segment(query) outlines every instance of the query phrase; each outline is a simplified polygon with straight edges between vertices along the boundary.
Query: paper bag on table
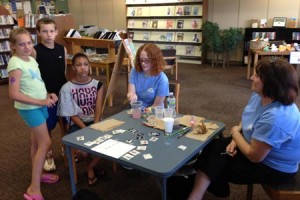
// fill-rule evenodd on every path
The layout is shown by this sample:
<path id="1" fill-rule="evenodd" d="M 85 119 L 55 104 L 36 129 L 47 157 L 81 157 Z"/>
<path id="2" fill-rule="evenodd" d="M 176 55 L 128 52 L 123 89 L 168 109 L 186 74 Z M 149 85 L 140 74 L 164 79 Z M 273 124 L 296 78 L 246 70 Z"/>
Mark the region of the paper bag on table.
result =
<path id="1" fill-rule="evenodd" d="M 91 125 L 90 128 L 104 132 L 111 130 L 125 123 L 125 122 L 114 119 L 107 119 L 109 120 L 105 120 Z"/>

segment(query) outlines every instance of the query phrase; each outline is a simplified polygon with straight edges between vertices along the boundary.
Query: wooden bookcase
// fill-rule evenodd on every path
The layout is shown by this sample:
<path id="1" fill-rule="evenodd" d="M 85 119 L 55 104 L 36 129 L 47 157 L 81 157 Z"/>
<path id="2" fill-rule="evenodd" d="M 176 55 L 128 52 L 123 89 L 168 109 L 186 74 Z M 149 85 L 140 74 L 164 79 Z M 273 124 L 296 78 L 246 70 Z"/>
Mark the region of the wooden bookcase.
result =
<path id="1" fill-rule="evenodd" d="M 207 17 L 207 0 L 181 0 L 183 1 L 173 0 L 164 1 L 150 0 L 146 1 L 142 0 L 126 0 L 126 8 L 127 12 L 126 16 L 127 22 L 127 29 L 128 37 L 132 39 L 136 47 L 136 49 L 143 44 L 149 42 L 154 42 L 162 49 L 176 49 L 177 59 L 180 62 L 184 62 L 201 63 L 202 54 L 201 50 L 202 34 L 201 28 L 203 22 Z"/>

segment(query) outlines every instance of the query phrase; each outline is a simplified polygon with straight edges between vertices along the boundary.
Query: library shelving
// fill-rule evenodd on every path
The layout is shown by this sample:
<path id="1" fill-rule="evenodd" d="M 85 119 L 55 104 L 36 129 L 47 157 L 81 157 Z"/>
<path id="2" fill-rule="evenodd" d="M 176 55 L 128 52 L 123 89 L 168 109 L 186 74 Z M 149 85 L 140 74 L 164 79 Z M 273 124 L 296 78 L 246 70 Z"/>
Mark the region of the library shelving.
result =
<path id="1" fill-rule="evenodd" d="M 14 23 L 13 17 L 10 15 L 0 15 L 0 83 L 7 83 L 8 79 L 7 65 L 10 58 L 11 57 L 10 54 L 11 48 L 10 50 L 9 37 L 10 31 L 13 29 Z"/>
<path id="2" fill-rule="evenodd" d="M 126 6 L 127 12 L 126 16 L 127 22 L 127 31 L 128 37 L 132 39 L 135 45 L 136 49 L 144 43 L 153 42 L 157 44 L 162 49 L 176 49 L 177 61 L 182 62 L 201 63 L 202 55 L 201 57 L 202 30 L 201 30 L 203 21 L 206 20 L 207 0 L 165 0 L 167 1 L 150 0 L 146 1 L 142 0 L 126 0 Z"/>
<path id="3" fill-rule="evenodd" d="M 244 56 L 248 55 L 249 46 L 252 39 L 261 38 L 268 38 L 270 42 L 279 41 L 283 41 L 287 43 L 287 44 L 296 43 L 300 43 L 300 28 L 245 28 L 244 47 Z"/>

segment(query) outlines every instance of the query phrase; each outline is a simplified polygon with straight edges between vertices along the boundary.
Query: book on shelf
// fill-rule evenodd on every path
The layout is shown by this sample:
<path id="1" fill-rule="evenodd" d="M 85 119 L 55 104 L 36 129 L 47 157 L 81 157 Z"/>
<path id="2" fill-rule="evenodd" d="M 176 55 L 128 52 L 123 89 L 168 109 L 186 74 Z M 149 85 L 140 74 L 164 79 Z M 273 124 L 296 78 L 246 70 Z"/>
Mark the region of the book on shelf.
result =
<path id="1" fill-rule="evenodd" d="M 173 41 L 173 33 L 166 33 L 166 41 Z"/>
<path id="2" fill-rule="evenodd" d="M 158 26 L 158 20 L 152 20 L 152 28 L 157 28 Z"/>
<path id="3" fill-rule="evenodd" d="M 300 40 L 300 32 L 293 32 L 292 35 L 292 40 Z"/>
<path id="4" fill-rule="evenodd" d="M 66 37 L 81 38 L 82 37 L 78 31 L 74 29 L 70 29 L 67 34 Z"/>
<path id="5" fill-rule="evenodd" d="M 166 22 L 166 29 L 173 29 L 174 27 L 174 21 L 170 19 L 169 18 Z"/>
<path id="6" fill-rule="evenodd" d="M 191 6 L 184 6 L 184 14 L 185 16 L 189 16 L 191 13 Z"/>
<path id="7" fill-rule="evenodd" d="M 148 24 L 149 20 L 143 20 L 142 25 L 143 28 L 149 28 L 149 22 Z"/>
<path id="8" fill-rule="evenodd" d="M 175 49 L 175 45 L 165 45 L 165 49 Z"/>
<path id="9" fill-rule="evenodd" d="M 142 11 L 142 7 L 138 7 L 137 10 L 137 16 L 142 16 L 143 12 Z"/>
<path id="10" fill-rule="evenodd" d="M 170 5 L 167 9 L 167 11 L 166 15 L 169 16 L 173 16 L 174 14 L 174 7 L 172 6 L 171 8 Z"/>
<path id="11" fill-rule="evenodd" d="M 150 38 L 149 33 L 143 33 L 143 40 L 144 40 L 148 41 Z"/>
<path id="12" fill-rule="evenodd" d="M 134 39 L 134 32 L 133 31 L 129 31 L 128 34 L 128 38 L 133 39 Z"/>
<path id="13" fill-rule="evenodd" d="M 104 39 L 113 40 L 115 38 L 116 34 L 116 32 L 115 32 L 108 31 L 104 33 L 100 38 L 100 39 Z"/>
<path id="14" fill-rule="evenodd" d="M 200 12 L 200 6 L 193 6 L 192 9 L 192 14 L 195 16 L 199 16 L 200 14 L 199 10 Z"/>
<path id="15" fill-rule="evenodd" d="M 194 35 L 192 41 L 195 42 L 199 42 L 200 40 L 199 34 L 198 33 L 194 33 Z"/>
<path id="16" fill-rule="evenodd" d="M 177 35 L 177 42 L 183 42 L 184 38 L 184 33 L 180 32 L 178 32 Z"/>
<path id="17" fill-rule="evenodd" d="M 196 19 L 193 19 L 191 23 L 191 28 L 194 29 L 198 29 L 199 27 L 198 23 Z"/>
<path id="18" fill-rule="evenodd" d="M 188 55 L 194 55 L 195 54 L 195 50 L 194 46 L 186 46 L 185 49 L 185 54 Z"/>
<path id="19" fill-rule="evenodd" d="M 183 29 L 184 24 L 184 20 L 177 20 L 177 28 L 179 29 Z"/>
<path id="20" fill-rule="evenodd" d="M 132 16 L 136 16 L 136 8 L 134 7 L 132 7 L 129 13 L 131 17 Z"/>
<path id="21" fill-rule="evenodd" d="M 183 6 L 176 6 L 176 13 L 174 13 L 178 16 L 184 15 L 183 14 Z"/>
<path id="22" fill-rule="evenodd" d="M 166 35 L 163 33 L 159 35 L 158 41 L 166 41 Z"/>
<path id="23" fill-rule="evenodd" d="M 135 21 L 131 19 L 129 20 L 128 21 L 128 28 L 134 28 L 135 22 Z"/>

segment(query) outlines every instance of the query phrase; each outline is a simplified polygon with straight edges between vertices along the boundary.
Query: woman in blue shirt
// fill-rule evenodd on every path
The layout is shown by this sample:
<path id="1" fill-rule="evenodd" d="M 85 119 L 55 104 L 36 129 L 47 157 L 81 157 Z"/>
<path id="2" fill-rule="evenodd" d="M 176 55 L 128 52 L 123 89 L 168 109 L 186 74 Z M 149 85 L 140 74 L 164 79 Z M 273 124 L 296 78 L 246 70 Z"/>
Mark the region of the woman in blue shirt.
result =
<path id="1" fill-rule="evenodd" d="M 129 101 L 141 100 L 144 107 L 153 107 L 161 105 L 164 106 L 164 98 L 169 95 L 169 86 L 168 79 L 166 75 L 163 71 L 166 64 L 163 58 L 162 53 L 158 46 L 152 43 L 146 43 L 139 48 L 136 55 L 135 61 L 135 65 L 132 69 L 130 73 L 128 89 L 127 97 Z"/>
<path id="2" fill-rule="evenodd" d="M 188 199 L 191 200 L 201 199 L 207 190 L 216 196 L 225 198 L 230 196 L 229 182 L 240 184 L 271 183 L 280 183 L 288 181 L 294 177 L 298 170 L 300 159 L 300 116 L 298 108 L 294 103 L 298 95 L 298 76 L 294 67 L 284 60 L 280 59 L 263 58 L 258 62 L 255 74 L 251 76 L 253 93 L 242 115 L 241 125 L 235 126 L 231 129 L 231 137 L 221 139 L 217 139 L 207 146 L 199 156 L 196 163 L 197 174 L 193 189 Z"/>

